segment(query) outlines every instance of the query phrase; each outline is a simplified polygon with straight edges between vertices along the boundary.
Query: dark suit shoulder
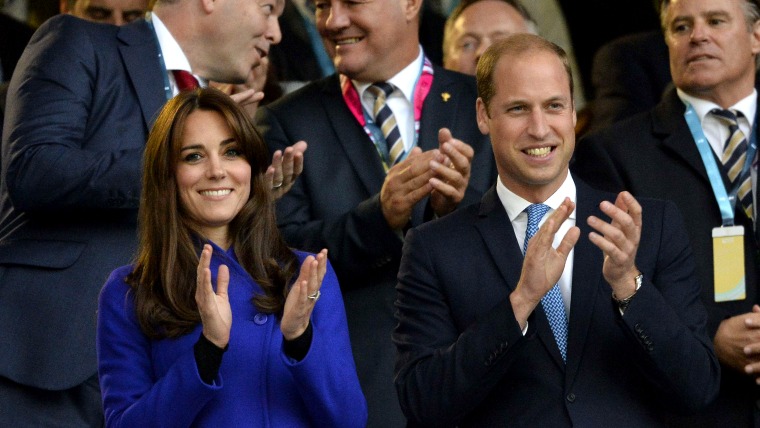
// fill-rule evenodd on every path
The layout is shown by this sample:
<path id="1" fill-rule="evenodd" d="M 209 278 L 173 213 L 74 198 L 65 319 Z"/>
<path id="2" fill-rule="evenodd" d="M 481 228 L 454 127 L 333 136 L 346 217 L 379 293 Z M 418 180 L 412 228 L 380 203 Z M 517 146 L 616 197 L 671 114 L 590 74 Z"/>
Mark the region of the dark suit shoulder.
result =
<path id="1" fill-rule="evenodd" d="M 68 14 L 63 14 L 52 17 L 43 23 L 32 38 L 32 42 L 42 38 L 52 37 L 55 39 L 60 39 L 70 46 L 70 49 L 75 50 L 78 46 L 76 41 L 82 38 L 88 38 L 93 39 L 97 42 L 103 42 L 114 39 L 115 34 L 119 32 L 119 27 L 110 25 L 92 22 L 72 16 Z"/>
<path id="2" fill-rule="evenodd" d="M 337 73 L 333 75 L 313 81 L 294 91 L 285 95 L 272 103 L 265 106 L 270 110 L 274 112 L 279 112 L 285 110 L 311 108 L 314 103 L 319 103 L 321 98 L 327 94 L 334 95 L 340 94 L 340 83 Z M 297 118 L 301 120 L 304 118 Z"/>
<path id="3" fill-rule="evenodd" d="M 599 144 L 605 146 L 619 144 L 628 144 L 628 141 L 639 140 L 643 132 L 651 133 L 652 125 L 652 111 L 638 113 L 623 119 L 611 125 L 590 132 L 581 137 L 578 142 L 578 148 L 588 144 Z"/>
<path id="4" fill-rule="evenodd" d="M 602 201 L 609 201 L 614 203 L 619 193 L 593 187 L 586 182 L 583 178 L 573 174 L 573 178 L 577 187 L 578 197 L 578 201 L 589 201 L 597 205 Z M 642 208 L 643 214 L 643 218 L 658 218 L 663 216 L 665 212 L 670 211 L 679 212 L 676 204 L 672 201 L 660 198 L 639 196 L 634 195 L 637 201 Z"/>
<path id="5" fill-rule="evenodd" d="M 449 103 L 449 99 L 445 100 L 439 97 L 445 92 L 449 92 L 453 101 L 458 101 L 456 99 L 467 100 L 465 107 L 472 109 L 474 112 L 474 102 L 471 106 L 468 101 L 477 99 L 477 89 L 475 77 L 457 72 L 434 66 L 434 73 L 433 84 L 429 96 L 429 100 L 434 100 L 436 104 L 440 102 Z M 430 104 L 426 98 L 426 105 Z"/>
<path id="6" fill-rule="evenodd" d="M 31 67 L 36 74 L 44 75 L 49 74 L 65 80 L 80 79 L 83 72 L 81 68 L 94 69 L 101 62 L 107 65 L 118 63 L 122 60 L 118 56 L 116 37 L 119 27 L 86 21 L 67 14 L 63 14 L 50 18 L 35 33 L 23 55 L 19 61 L 16 74 L 26 73 Z M 100 58 L 99 62 L 93 59 Z"/>
<path id="7" fill-rule="evenodd" d="M 477 202 L 464 207 L 461 207 L 446 215 L 424 223 L 414 228 L 415 231 L 426 235 L 431 234 L 435 235 L 468 229 L 472 226 L 473 222 L 478 218 L 478 214 L 482 202 Z"/>
<path id="8" fill-rule="evenodd" d="M 469 75 L 465 74 L 455 71 L 449 70 L 439 66 L 434 65 L 433 68 L 434 78 L 440 78 L 442 82 L 448 83 L 449 82 L 472 86 L 474 88 L 476 88 L 476 80 L 474 76 Z"/>
<path id="9" fill-rule="evenodd" d="M 274 123 L 278 123 L 277 127 L 282 126 L 286 127 L 290 126 L 305 127 L 309 129 L 323 127 L 323 120 L 326 108 L 324 104 L 326 100 L 330 100 L 337 109 L 338 100 L 342 100 L 338 76 L 335 74 L 312 82 L 286 95 L 267 105 L 258 108 L 255 117 L 255 122 L 265 136 Z"/>
<path id="10" fill-rule="evenodd" d="M 640 141 L 651 136 L 661 137 L 673 132 L 680 126 L 685 124 L 684 116 L 685 106 L 678 97 L 675 88 L 666 92 L 660 102 L 650 110 L 630 116 L 602 129 L 590 132 L 580 139 L 579 144 L 584 144 L 585 141 L 634 140 Z"/>

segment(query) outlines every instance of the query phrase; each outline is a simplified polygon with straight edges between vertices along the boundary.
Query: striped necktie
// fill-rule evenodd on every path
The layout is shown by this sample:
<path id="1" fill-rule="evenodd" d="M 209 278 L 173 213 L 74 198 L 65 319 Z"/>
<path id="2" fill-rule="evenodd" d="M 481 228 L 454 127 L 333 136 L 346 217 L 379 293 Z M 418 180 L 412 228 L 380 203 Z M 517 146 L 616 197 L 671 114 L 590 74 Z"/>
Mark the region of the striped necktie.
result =
<path id="1" fill-rule="evenodd" d="M 391 95 L 395 89 L 393 85 L 386 82 L 375 82 L 368 89 L 375 98 L 373 109 L 373 115 L 375 123 L 380 129 L 384 137 L 389 155 L 387 162 L 388 167 L 393 166 L 399 159 L 404 151 L 404 146 L 400 131 L 393 113 L 387 104 L 387 97 Z"/>
<path id="2" fill-rule="evenodd" d="M 556 342 L 560 351 L 563 361 L 566 361 L 568 324 L 564 306 L 560 290 L 558 284 L 555 284 L 545 296 L 541 300 L 542 305 L 548 320 Z M 538 230 L 540 221 L 549 210 L 549 206 L 542 204 L 532 204 L 525 209 L 528 215 L 528 223 L 523 248 L 523 255 L 527 251 L 528 243 Z"/>
<path id="3" fill-rule="evenodd" d="M 738 188 L 737 197 L 749 219 L 754 219 L 751 174 L 749 169 L 744 170 L 748 146 L 745 134 L 739 129 L 737 116 L 731 110 L 723 110 L 715 109 L 710 112 L 729 128 L 729 136 L 724 145 L 723 152 L 721 159 L 726 173 L 730 181 L 731 191 Z"/>
<path id="4" fill-rule="evenodd" d="M 172 70 L 177 86 L 180 92 L 188 90 L 193 90 L 199 88 L 198 80 L 189 72 L 184 70 Z"/>

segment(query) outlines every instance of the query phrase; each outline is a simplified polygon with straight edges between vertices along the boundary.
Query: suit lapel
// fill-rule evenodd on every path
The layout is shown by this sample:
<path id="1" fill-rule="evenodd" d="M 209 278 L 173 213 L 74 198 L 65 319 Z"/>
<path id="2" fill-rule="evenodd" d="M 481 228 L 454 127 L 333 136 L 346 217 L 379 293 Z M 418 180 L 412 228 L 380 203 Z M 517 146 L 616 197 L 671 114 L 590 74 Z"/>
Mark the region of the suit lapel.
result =
<path id="1" fill-rule="evenodd" d="M 165 71 L 159 56 L 160 54 L 155 34 L 147 22 L 141 20 L 137 23 L 121 27 L 118 34 L 118 38 L 122 43 L 119 48 L 128 75 L 137 95 L 146 128 L 150 129 L 157 113 L 166 101 L 166 91 L 164 87 L 165 77 Z"/>
<path id="2" fill-rule="evenodd" d="M 322 97 L 321 101 L 327 117 L 335 133 L 335 138 L 339 141 L 345 152 L 348 160 L 369 194 L 376 194 L 382 186 L 386 175 L 376 148 L 362 127 L 357 121 L 344 101 L 340 86 L 338 75 L 334 74 L 328 78 L 322 81 L 323 85 L 321 89 Z"/>
<path id="3" fill-rule="evenodd" d="M 514 290 L 519 280 L 523 259 L 523 254 L 515 239 L 514 230 L 503 206 L 496 193 L 495 186 L 492 186 L 482 198 L 478 221 L 474 224 L 500 271 L 510 292 Z"/>
<path id="4" fill-rule="evenodd" d="M 674 89 L 666 94 L 663 100 L 656 108 L 653 114 L 653 132 L 665 135 L 662 143 L 666 150 L 671 152 L 673 156 L 682 160 L 694 170 L 697 176 L 701 178 L 707 186 L 711 186 L 705 167 L 693 136 L 683 117 L 685 109 L 683 103 L 677 96 Z M 726 189 L 730 189 L 730 182 L 726 173 L 722 167 L 721 159 L 711 151 Z M 740 218 L 746 215 L 740 207 L 737 211 Z M 760 116 L 759 108 L 755 118 L 756 122 Z"/>
<path id="5" fill-rule="evenodd" d="M 423 104 L 423 113 L 421 119 L 418 145 L 425 151 L 438 148 L 438 131 L 442 128 L 451 126 L 458 111 L 466 111 L 476 106 L 459 106 L 462 101 L 460 93 L 462 87 L 438 66 L 434 67 L 433 84 Z"/>
<path id="6" fill-rule="evenodd" d="M 468 108 L 474 108 L 474 106 L 462 106 L 460 92 L 463 85 L 451 78 L 451 73 L 439 67 L 434 66 L 432 86 L 425 99 L 420 124 L 419 136 L 417 144 L 422 150 L 426 151 L 439 148 L 438 135 L 439 130 L 444 127 L 450 128 L 455 121 L 457 113 L 464 111 Z M 424 221 L 426 208 L 429 204 L 429 196 L 425 198 L 415 205 L 412 216 L 412 224 L 419 224 Z M 454 134 L 454 138 L 459 137 Z"/>
<path id="7" fill-rule="evenodd" d="M 580 238 L 574 249 L 574 258 L 572 282 L 571 305 L 568 334 L 568 352 L 566 385 L 572 385 L 579 367 L 591 320 L 599 291 L 602 275 L 603 253 L 588 239 L 588 235 L 592 230 L 587 224 L 586 220 L 591 214 L 600 218 L 606 218 L 599 208 L 599 204 L 606 194 L 601 193 L 590 188 L 574 176 L 577 192 L 576 217 L 576 225 L 581 229 Z"/>
<path id="8" fill-rule="evenodd" d="M 653 119 L 653 134 L 663 136 L 662 144 L 673 156 L 679 158 L 692 168 L 704 181 L 709 182 L 708 176 L 693 137 L 688 127 L 684 117 L 685 108 L 683 103 L 677 95 L 676 91 L 673 89 L 664 95 L 663 102 L 657 105 L 652 113 Z"/>

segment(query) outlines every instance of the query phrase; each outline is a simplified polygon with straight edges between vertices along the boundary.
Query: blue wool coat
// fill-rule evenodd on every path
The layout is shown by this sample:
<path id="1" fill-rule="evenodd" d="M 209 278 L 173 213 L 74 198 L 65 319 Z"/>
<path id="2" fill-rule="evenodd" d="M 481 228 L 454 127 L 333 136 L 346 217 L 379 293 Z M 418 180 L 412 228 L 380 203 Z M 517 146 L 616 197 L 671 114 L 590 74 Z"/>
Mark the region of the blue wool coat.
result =
<path id="1" fill-rule="evenodd" d="M 365 399 L 360 388 L 351 351 L 344 307 L 336 276 L 329 264 L 321 289 L 321 296 L 312 314 L 313 339 L 309 351 L 301 361 L 292 360 L 282 352 L 283 338 L 278 320 L 272 315 L 258 312 L 251 302 L 252 296 L 262 290 L 238 263 L 232 249 L 226 252 L 215 246 L 211 262 L 213 285 L 219 264 L 228 265 L 230 272 L 229 296 L 233 317 L 229 346 L 224 355 L 219 374 L 212 385 L 204 384 L 198 373 L 192 349 L 203 328 L 199 324 L 193 332 L 174 339 L 151 340 L 143 334 L 137 321 L 133 295 L 124 280 L 133 267 L 125 266 L 114 271 L 103 288 L 99 302 L 97 345 L 99 374 L 107 425 L 131 427 L 150 426 L 299 427 L 303 426 L 362 427 L 366 424 L 367 412 Z M 306 253 L 296 253 L 302 263 Z"/>

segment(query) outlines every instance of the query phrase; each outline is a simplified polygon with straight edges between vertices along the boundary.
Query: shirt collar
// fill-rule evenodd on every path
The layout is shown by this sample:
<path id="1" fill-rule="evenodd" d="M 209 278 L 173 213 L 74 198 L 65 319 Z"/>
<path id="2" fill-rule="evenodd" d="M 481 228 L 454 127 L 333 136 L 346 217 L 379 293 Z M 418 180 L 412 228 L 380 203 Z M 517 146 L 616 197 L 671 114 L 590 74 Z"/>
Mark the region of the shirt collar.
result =
<path id="1" fill-rule="evenodd" d="M 417 58 L 398 73 L 386 81 L 392 84 L 401 91 L 406 99 L 412 104 L 413 101 L 415 86 L 421 73 L 422 67 L 424 60 L 424 53 L 420 45 Z M 359 94 L 362 100 L 367 89 L 373 82 L 361 82 L 353 79 L 352 81 Z"/>
<path id="2" fill-rule="evenodd" d="M 156 13 L 151 13 L 151 19 L 159 44 L 159 45 L 167 71 L 172 70 L 183 70 L 193 73 L 189 61 L 176 40 L 165 25 L 160 19 Z M 207 81 L 194 73 L 192 74 L 198 79 L 202 86 L 207 86 Z"/>
<path id="3" fill-rule="evenodd" d="M 497 194 L 505 209 L 511 222 L 512 222 L 532 203 L 519 196 L 510 190 L 502 183 L 501 179 L 497 179 L 496 189 Z M 560 206 L 567 196 L 571 201 L 576 202 L 577 198 L 575 184 L 570 173 L 568 173 L 560 188 L 545 201 L 543 203 L 549 206 L 553 212 Z M 569 218 L 575 220 L 576 218 L 576 209 L 570 214 Z"/>
<path id="4" fill-rule="evenodd" d="M 676 90 L 679 97 L 683 102 L 687 102 L 692 106 L 701 123 L 707 114 L 714 109 L 723 109 L 720 106 L 710 101 L 694 97 L 679 89 Z M 741 112 L 749 123 L 750 128 L 753 126 L 757 107 L 757 92 L 754 88 L 752 93 L 729 108 L 729 110 Z"/>

